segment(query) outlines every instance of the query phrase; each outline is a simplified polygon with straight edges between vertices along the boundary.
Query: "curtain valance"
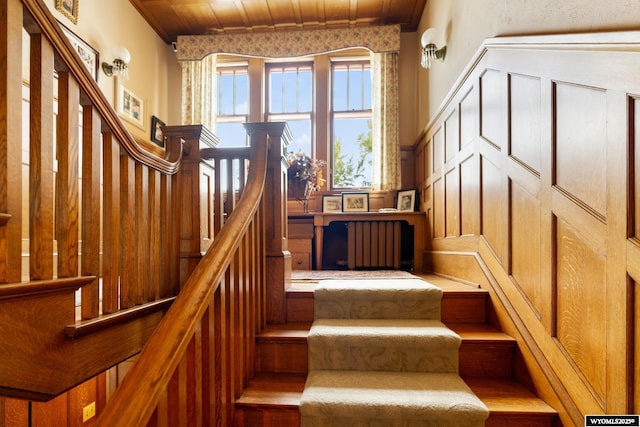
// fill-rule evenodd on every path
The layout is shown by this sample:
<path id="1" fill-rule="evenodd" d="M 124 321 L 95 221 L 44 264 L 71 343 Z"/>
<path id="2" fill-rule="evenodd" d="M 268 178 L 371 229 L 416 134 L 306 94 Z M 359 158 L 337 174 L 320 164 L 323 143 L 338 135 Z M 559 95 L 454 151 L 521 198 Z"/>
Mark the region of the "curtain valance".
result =
<path id="1" fill-rule="evenodd" d="M 400 25 L 396 25 L 314 30 L 279 31 L 269 32 L 207 35 L 201 36 L 178 36 L 177 60 L 188 61 L 200 60 L 209 55 L 223 53 L 266 58 L 277 58 L 296 57 L 341 50 L 356 47 L 366 48 L 375 53 L 396 52 L 400 51 Z"/>

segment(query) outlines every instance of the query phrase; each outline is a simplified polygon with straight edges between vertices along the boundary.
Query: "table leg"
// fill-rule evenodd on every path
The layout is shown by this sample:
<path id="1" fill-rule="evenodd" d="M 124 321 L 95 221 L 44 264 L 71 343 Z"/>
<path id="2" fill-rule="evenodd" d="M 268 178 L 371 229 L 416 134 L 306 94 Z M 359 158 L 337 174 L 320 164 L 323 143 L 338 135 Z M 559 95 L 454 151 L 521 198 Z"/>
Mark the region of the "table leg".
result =
<path id="1" fill-rule="evenodd" d="M 315 233 L 314 237 L 315 241 L 315 250 L 316 270 L 322 270 L 323 245 L 323 236 L 324 226 L 315 226 Z"/>

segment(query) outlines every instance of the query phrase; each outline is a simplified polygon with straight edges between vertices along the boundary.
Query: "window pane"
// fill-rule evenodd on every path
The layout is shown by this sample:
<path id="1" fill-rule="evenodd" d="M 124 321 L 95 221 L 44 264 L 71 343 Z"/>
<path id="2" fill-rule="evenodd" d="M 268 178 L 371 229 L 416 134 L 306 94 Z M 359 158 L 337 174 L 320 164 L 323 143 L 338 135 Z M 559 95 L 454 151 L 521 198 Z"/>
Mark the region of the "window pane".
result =
<path id="1" fill-rule="evenodd" d="M 218 70 L 217 83 L 217 97 L 218 115 L 223 116 L 246 115 L 248 110 L 248 77 L 247 70 L 243 68 L 223 68 Z"/>
<path id="2" fill-rule="evenodd" d="M 362 89 L 363 83 L 362 72 L 360 68 L 353 67 L 349 73 L 349 110 L 363 110 L 362 97 Z"/>
<path id="3" fill-rule="evenodd" d="M 283 111 L 282 104 L 283 106 L 282 81 L 282 72 L 278 71 L 272 71 L 270 74 L 270 81 L 269 85 L 270 91 L 270 101 L 269 112 L 273 114 L 274 113 L 282 113 Z"/>
<path id="4" fill-rule="evenodd" d="M 371 120 L 366 118 L 348 118 L 346 119 L 334 119 L 333 128 L 333 167 L 332 172 L 334 188 L 364 187 L 370 187 L 372 182 Z"/>
<path id="5" fill-rule="evenodd" d="M 269 114 L 312 112 L 313 77 L 312 70 L 309 65 L 304 64 L 299 66 L 294 65 L 281 68 L 277 67 L 272 67 L 269 72 Z"/>
<path id="6" fill-rule="evenodd" d="M 313 94 L 312 72 L 310 71 L 300 72 L 299 81 L 299 103 L 298 107 L 300 112 L 312 112 L 312 92 Z"/>
<path id="7" fill-rule="evenodd" d="M 236 74 L 235 97 L 235 108 L 234 115 L 244 115 L 248 114 L 248 92 L 249 88 L 248 81 L 248 76 L 245 72 L 241 74 Z"/>
<path id="8" fill-rule="evenodd" d="M 333 75 L 333 111 L 347 111 L 348 107 L 347 102 L 347 80 L 348 74 L 345 67 L 335 67 Z"/>
<path id="9" fill-rule="evenodd" d="M 348 64 L 336 63 L 333 67 L 332 79 L 333 85 L 333 110 L 339 112 L 371 110 L 371 77 L 370 68 L 368 63 L 352 63 Z"/>
<path id="10" fill-rule="evenodd" d="M 297 81 L 297 72 L 289 70 L 285 71 L 283 84 L 284 82 L 284 113 L 293 112 L 297 112 Z"/>
<path id="11" fill-rule="evenodd" d="M 233 99 L 233 90 L 234 78 L 232 74 L 223 74 L 218 76 L 218 108 L 219 114 L 224 115 L 233 115 L 234 100 Z"/>
<path id="12" fill-rule="evenodd" d="M 228 147 L 247 146 L 247 136 L 246 131 L 242 123 L 235 122 L 231 123 L 218 122 L 215 134 L 221 140 L 220 147 Z"/>
<path id="13" fill-rule="evenodd" d="M 372 181 L 371 124 L 371 83 L 370 66 L 368 61 L 354 61 L 352 62 L 333 62 L 332 67 L 332 133 L 332 182 L 333 188 L 361 188 L 371 187 Z"/>
<path id="14" fill-rule="evenodd" d="M 370 68 L 367 67 L 363 72 L 364 86 L 364 97 L 363 110 L 372 110 L 372 100 L 371 93 L 372 89 L 371 72 Z"/>
<path id="15" fill-rule="evenodd" d="M 289 146 L 287 147 L 287 151 L 295 153 L 302 152 L 312 157 L 311 136 L 311 120 L 291 120 L 287 122 L 292 133 L 293 139 Z"/>

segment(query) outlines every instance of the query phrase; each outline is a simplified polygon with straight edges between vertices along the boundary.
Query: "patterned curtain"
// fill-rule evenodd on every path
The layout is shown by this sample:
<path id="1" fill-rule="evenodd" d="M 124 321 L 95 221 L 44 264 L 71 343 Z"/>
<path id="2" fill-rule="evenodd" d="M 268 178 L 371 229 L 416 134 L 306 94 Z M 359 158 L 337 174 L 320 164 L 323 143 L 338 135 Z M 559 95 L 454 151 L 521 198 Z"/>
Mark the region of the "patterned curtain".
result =
<path id="1" fill-rule="evenodd" d="M 278 58 L 303 56 L 340 50 L 345 48 L 362 47 L 366 48 L 373 52 L 400 52 L 400 25 L 395 25 L 332 29 L 320 30 L 306 30 L 271 32 L 205 35 L 197 36 L 178 36 L 178 43 L 177 57 L 179 61 L 197 61 L 213 53 L 224 53 L 260 57 Z"/>
<path id="2" fill-rule="evenodd" d="M 215 133 L 216 115 L 216 55 L 212 54 L 207 56 L 201 60 L 195 61 L 182 61 L 182 85 L 183 89 L 182 96 L 182 124 L 186 125 L 195 124 L 202 124 Z"/>
<path id="3" fill-rule="evenodd" d="M 398 94 L 399 90 L 398 83 L 398 53 L 393 52 L 373 53 L 371 61 L 372 65 L 373 96 L 372 105 L 373 121 L 372 119 L 373 182 L 374 190 L 396 190 L 401 188 L 401 166 L 400 161 L 398 111 L 399 106 Z"/>
<path id="4" fill-rule="evenodd" d="M 400 25 L 322 30 L 309 30 L 238 34 L 225 34 L 201 36 L 179 36 L 177 56 L 183 67 L 183 100 L 182 107 L 184 124 L 204 124 L 215 133 L 215 84 L 216 69 L 215 53 L 226 53 L 260 57 L 291 57 L 330 52 L 352 47 L 363 47 L 372 51 L 373 113 L 373 182 L 374 190 L 391 190 L 400 189 L 401 184 L 398 118 L 398 53 L 400 49 Z"/>

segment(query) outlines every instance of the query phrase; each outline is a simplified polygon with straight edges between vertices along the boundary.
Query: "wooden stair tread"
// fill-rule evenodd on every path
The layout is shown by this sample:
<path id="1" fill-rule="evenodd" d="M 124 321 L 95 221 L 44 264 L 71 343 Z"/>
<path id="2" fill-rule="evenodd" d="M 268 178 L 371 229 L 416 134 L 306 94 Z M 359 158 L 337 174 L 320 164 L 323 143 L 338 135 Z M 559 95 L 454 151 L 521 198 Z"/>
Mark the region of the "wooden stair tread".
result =
<path id="1" fill-rule="evenodd" d="M 479 287 L 478 285 L 464 282 L 432 274 L 415 274 L 415 276 L 423 279 L 432 284 L 441 288 L 444 293 L 456 294 L 457 293 L 471 295 L 477 295 L 481 297 L 488 295 L 488 291 Z M 291 282 L 286 290 L 287 296 L 296 297 L 313 297 L 313 291 L 318 284 L 318 280 L 302 280 L 298 279 Z"/>
<path id="2" fill-rule="evenodd" d="M 487 406 L 492 414 L 505 413 L 513 413 L 543 415 L 554 417 L 558 414 L 554 409 L 519 383 L 511 379 L 504 379 L 480 377 L 464 378 L 465 382 L 473 391 Z"/>
<path id="3" fill-rule="evenodd" d="M 256 336 L 256 342 L 293 342 L 306 341 L 309 330 L 311 326 L 311 323 L 303 322 L 295 322 L 293 323 L 289 323 L 278 325 L 269 325 Z"/>
<path id="4" fill-rule="evenodd" d="M 479 285 L 461 281 L 433 274 L 417 274 L 415 275 L 441 288 L 445 292 L 463 292 L 472 293 L 487 294 L 489 292 L 479 287 Z"/>
<path id="5" fill-rule="evenodd" d="M 477 377 L 463 379 L 467 384 L 480 399 L 488 406 L 492 413 L 505 412 L 516 412 L 520 413 L 557 415 L 556 411 L 515 380 Z M 306 379 L 306 374 L 286 374 L 260 373 L 250 380 L 247 387 L 236 403 L 240 405 L 263 405 L 293 407 L 298 405 Z"/>
<path id="6" fill-rule="evenodd" d="M 464 342 L 505 343 L 510 343 L 515 344 L 516 340 L 512 337 L 488 324 L 468 323 L 446 323 L 446 325 L 460 336 Z"/>
<path id="7" fill-rule="evenodd" d="M 236 405 L 240 406 L 263 407 L 298 408 L 306 379 L 307 374 L 275 373 L 259 373 L 250 381 L 240 397 L 236 401 Z"/>
<path id="8" fill-rule="evenodd" d="M 446 325 L 460 336 L 465 342 L 472 342 L 476 341 L 498 343 L 514 343 L 517 341 L 512 337 L 487 324 L 469 323 L 447 323 Z M 257 339 L 262 342 L 267 341 L 295 339 L 304 339 L 306 340 L 311 324 L 306 322 L 297 322 L 278 325 L 269 325 L 261 332 L 257 335 Z"/>

